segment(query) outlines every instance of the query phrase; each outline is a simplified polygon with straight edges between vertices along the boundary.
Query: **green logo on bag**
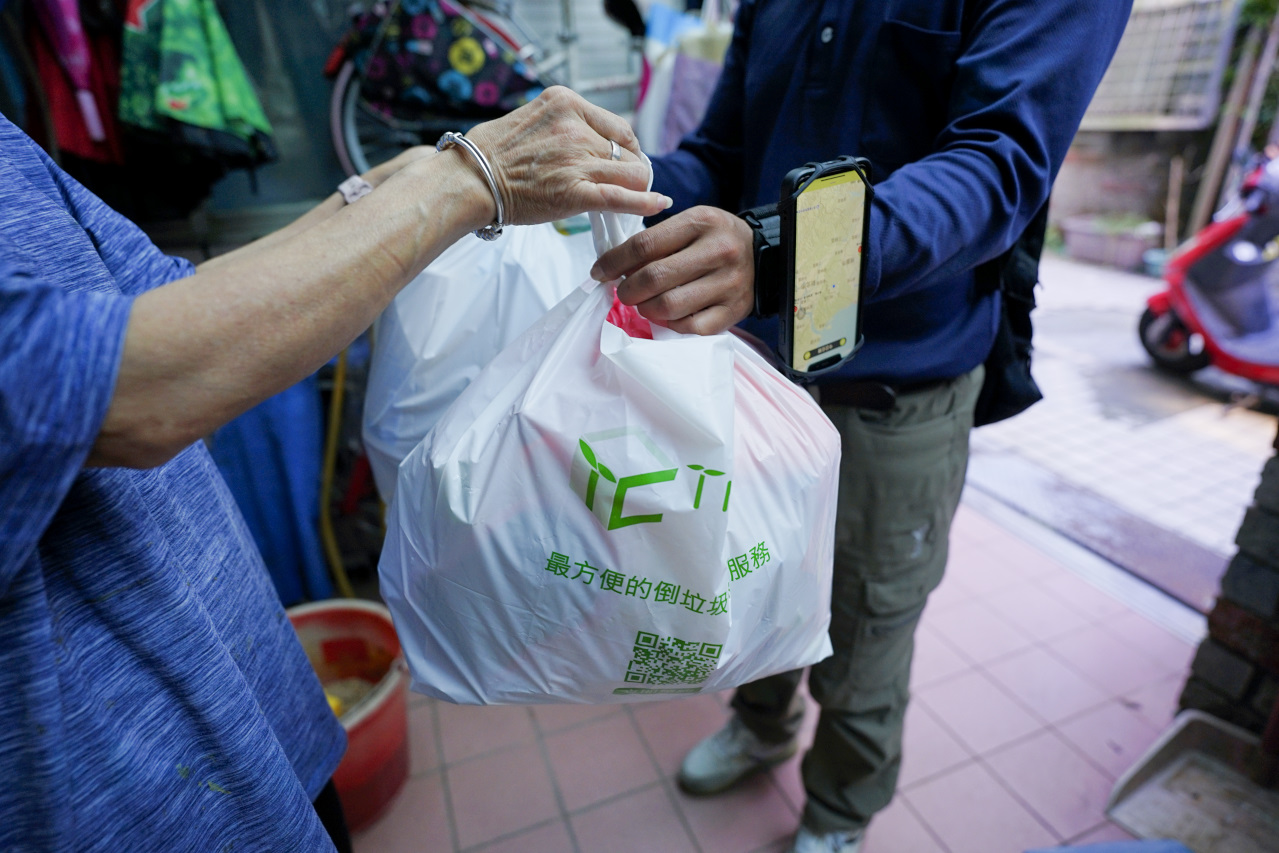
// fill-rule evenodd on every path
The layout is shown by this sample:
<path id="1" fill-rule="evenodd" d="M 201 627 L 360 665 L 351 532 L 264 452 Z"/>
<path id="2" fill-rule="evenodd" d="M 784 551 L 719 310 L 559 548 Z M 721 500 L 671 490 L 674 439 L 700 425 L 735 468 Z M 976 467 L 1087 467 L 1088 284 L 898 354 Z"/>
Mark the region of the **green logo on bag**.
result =
<path id="1" fill-rule="evenodd" d="M 704 468 L 704 466 L 696 465 L 689 465 L 688 468 L 695 471 L 700 472 L 693 507 L 696 509 L 700 508 L 706 477 L 710 476 L 715 477 L 723 476 L 724 472 Z M 725 494 L 723 504 L 723 511 L 727 512 L 731 490 L 732 480 L 726 482 Z"/>
<path id="2" fill-rule="evenodd" d="M 630 428 L 621 428 L 591 434 L 580 438 L 570 474 L 572 484 L 588 508 L 609 531 L 638 524 L 661 523 L 663 512 L 635 511 L 625 515 L 628 497 L 643 510 L 651 510 L 663 505 L 671 509 L 670 493 L 636 492 L 641 489 L 675 481 L 682 469 L 672 462 L 644 432 Z M 655 470 L 620 476 L 601 461 L 602 449 L 618 439 L 630 443 L 628 457 L 633 458 L 640 449 L 653 459 Z M 688 470 L 699 475 L 691 508 L 701 509 L 707 478 L 724 478 L 725 472 L 709 469 L 701 465 L 687 465 Z M 727 512 L 732 481 L 726 479 L 722 511 Z M 668 501 L 659 503 L 664 494 Z"/>
<path id="3" fill-rule="evenodd" d="M 632 489 L 674 480 L 679 472 L 679 468 L 672 468 L 617 478 L 609 468 L 598 462 L 594 452 L 585 439 L 579 439 L 579 449 L 590 469 L 584 497 L 587 508 L 596 513 L 595 504 L 600 478 L 614 485 L 611 507 L 606 522 L 606 529 L 612 530 L 637 524 L 661 522 L 663 513 L 622 515 L 627 494 Z"/>

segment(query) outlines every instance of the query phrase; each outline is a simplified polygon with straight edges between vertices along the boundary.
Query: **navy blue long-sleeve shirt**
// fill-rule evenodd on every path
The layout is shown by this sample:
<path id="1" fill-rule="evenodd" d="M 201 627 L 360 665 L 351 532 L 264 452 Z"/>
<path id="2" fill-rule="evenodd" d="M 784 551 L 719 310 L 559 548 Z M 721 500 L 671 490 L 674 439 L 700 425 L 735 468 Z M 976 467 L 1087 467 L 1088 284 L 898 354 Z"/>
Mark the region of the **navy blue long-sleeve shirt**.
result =
<path id="1" fill-rule="evenodd" d="M 795 166 L 848 153 L 869 158 L 876 190 L 870 220 L 864 317 L 865 347 L 839 374 L 908 383 L 959 376 L 986 360 L 998 324 L 998 296 L 977 291 L 973 268 L 1009 249 L 1045 201 L 1084 112 L 1116 48 L 1131 10 L 1131 0 L 742 0 L 725 66 L 703 122 L 673 153 L 655 159 L 655 189 L 675 199 L 671 214 L 703 203 L 734 211 L 777 201 L 782 177 Z"/>

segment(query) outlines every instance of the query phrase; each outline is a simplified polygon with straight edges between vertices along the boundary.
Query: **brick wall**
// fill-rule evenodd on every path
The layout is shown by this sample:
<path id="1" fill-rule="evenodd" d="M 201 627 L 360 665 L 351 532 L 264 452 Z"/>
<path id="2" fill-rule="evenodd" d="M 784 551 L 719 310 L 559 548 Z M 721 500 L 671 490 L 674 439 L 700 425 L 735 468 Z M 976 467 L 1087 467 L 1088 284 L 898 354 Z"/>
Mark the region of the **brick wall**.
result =
<path id="1" fill-rule="evenodd" d="M 1209 617 L 1209 636 L 1201 643 L 1180 699 L 1180 707 L 1202 710 L 1260 734 L 1279 694 L 1279 452 L 1265 464 L 1258 489 L 1235 538 L 1238 549 L 1222 581 L 1221 593 Z"/>

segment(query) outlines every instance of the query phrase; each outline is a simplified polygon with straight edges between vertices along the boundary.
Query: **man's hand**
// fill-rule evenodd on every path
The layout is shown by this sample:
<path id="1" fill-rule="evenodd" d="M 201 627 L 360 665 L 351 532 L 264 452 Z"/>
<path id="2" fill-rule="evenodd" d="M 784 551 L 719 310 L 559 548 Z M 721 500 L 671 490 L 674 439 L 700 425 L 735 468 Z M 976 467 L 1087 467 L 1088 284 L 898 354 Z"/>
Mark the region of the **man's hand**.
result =
<path id="1" fill-rule="evenodd" d="M 644 231 L 601 256 L 590 273 L 596 280 L 609 281 L 625 277 L 618 287 L 620 302 L 634 306 L 650 321 L 683 333 L 714 334 L 729 328 L 751 314 L 754 302 L 753 233 L 742 219 L 715 207 L 702 206 L 689 209 Z"/>

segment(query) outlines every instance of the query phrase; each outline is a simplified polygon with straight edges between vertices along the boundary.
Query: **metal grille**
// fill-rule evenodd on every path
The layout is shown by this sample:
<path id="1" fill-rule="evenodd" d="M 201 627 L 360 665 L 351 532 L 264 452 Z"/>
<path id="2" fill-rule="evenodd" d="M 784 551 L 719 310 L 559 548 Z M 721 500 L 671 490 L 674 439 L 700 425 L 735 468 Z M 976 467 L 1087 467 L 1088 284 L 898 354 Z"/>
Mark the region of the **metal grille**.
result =
<path id="1" fill-rule="evenodd" d="M 1237 0 L 1176 0 L 1172 2 L 1139 4 L 1134 9 L 1115 56 L 1080 126 L 1085 130 L 1198 130 L 1212 125 L 1216 120 L 1223 74 L 1228 61 L 1241 3 Z"/>

